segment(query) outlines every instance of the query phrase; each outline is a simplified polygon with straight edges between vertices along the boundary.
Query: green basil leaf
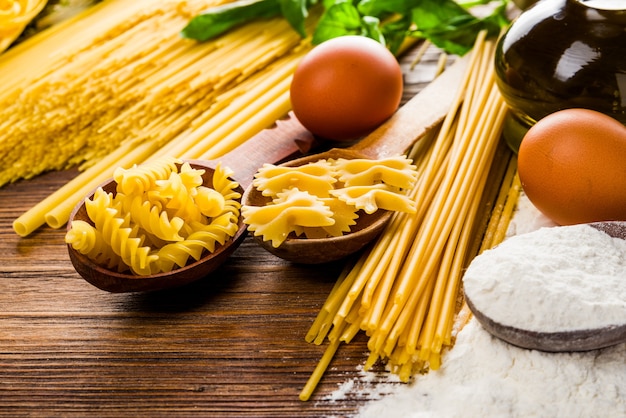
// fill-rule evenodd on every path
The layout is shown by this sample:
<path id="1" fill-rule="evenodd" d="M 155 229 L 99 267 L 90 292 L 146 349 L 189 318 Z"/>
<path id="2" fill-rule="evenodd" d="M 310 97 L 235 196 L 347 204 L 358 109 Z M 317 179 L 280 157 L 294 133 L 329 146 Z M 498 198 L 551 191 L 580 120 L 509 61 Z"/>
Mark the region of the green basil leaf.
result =
<path id="1" fill-rule="evenodd" d="M 216 37 L 235 27 L 256 19 L 277 17 L 281 15 L 281 8 L 278 0 L 244 0 L 220 6 L 214 7 L 205 12 L 198 15 L 191 19 L 181 32 L 183 37 L 201 41 L 205 41 Z"/>
<path id="2" fill-rule="evenodd" d="M 381 29 L 380 24 L 380 20 L 373 16 L 363 16 L 361 20 L 363 29 L 364 29 L 366 36 L 375 40 L 385 46 L 386 46 L 386 41 Z"/>
<path id="3" fill-rule="evenodd" d="M 308 4 L 307 0 L 278 0 L 280 4 L 281 13 L 290 24 L 295 31 L 303 38 L 307 36 L 305 26 L 305 21 L 308 15 Z"/>
<path id="4" fill-rule="evenodd" d="M 361 17 L 356 7 L 349 1 L 339 1 L 334 4 L 324 11 L 318 23 L 311 42 L 316 45 L 327 40 L 340 36 L 349 35 L 364 35 L 364 30 L 361 21 Z"/>
<path id="5" fill-rule="evenodd" d="M 382 26 L 382 32 L 386 42 L 387 48 L 396 56 L 409 33 L 412 23 L 410 15 L 403 16 L 399 19 L 393 20 L 387 23 Z"/>

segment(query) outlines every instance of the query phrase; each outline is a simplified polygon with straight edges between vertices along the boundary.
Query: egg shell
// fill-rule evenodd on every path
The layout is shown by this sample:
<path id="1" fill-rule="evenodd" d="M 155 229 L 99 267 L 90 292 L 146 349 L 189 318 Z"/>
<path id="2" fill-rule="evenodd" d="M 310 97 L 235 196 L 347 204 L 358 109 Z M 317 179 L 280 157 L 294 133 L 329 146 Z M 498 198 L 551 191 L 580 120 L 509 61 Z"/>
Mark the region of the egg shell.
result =
<path id="1" fill-rule="evenodd" d="M 356 139 L 368 133 L 390 117 L 397 109 L 401 101 L 403 89 L 403 76 L 401 68 L 395 56 L 384 46 L 375 40 L 362 36 L 349 35 L 330 39 L 314 47 L 301 61 L 295 70 L 290 89 L 291 104 L 295 115 L 305 127 L 318 136 L 327 139 L 342 141 Z"/>
<path id="2" fill-rule="evenodd" d="M 567 225 L 599 221 L 626 220 L 626 127 L 616 120 L 600 112 L 584 109 L 566 109 L 551 114 L 538 121 L 527 133 L 522 140 L 518 155 L 518 171 L 523 190 L 529 199 L 541 212 L 560 225 Z"/>

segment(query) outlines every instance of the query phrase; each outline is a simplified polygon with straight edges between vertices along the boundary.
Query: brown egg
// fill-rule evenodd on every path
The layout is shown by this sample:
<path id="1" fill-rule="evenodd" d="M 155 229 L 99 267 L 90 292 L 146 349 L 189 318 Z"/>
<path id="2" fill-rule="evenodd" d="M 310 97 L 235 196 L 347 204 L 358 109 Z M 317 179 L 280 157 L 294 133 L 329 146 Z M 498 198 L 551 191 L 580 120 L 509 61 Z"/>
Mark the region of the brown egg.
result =
<path id="1" fill-rule="evenodd" d="M 370 132 L 393 114 L 401 102 L 403 87 L 403 75 L 398 61 L 386 47 L 372 39 L 361 36 L 341 36 L 324 42 L 313 48 L 301 61 L 295 71 L 290 89 L 290 97 L 294 114 L 306 128 L 320 137 L 333 140 L 353 140 Z"/>
<path id="2" fill-rule="evenodd" d="M 566 109 L 549 115 L 541 119 L 527 132 L 521 143 L 518 156 L 518 170 L 523 189 L 530 200 L 541 212 L 558 224 L 566 225 L 598 221 L 617 220 L 626 220 L 626 127 L 614 119 L 600 112 L 584 109 Z"/>

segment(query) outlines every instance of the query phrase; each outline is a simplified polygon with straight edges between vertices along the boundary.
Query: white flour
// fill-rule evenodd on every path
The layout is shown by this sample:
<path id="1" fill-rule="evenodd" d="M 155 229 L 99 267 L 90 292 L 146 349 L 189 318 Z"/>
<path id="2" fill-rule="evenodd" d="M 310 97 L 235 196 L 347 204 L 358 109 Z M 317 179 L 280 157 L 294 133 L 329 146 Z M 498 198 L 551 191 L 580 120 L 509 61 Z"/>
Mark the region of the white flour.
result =
<path id="1" fill-rule="evenodd" d="M 471 320 L 459 334 L 456 345 L 444 356 L 442 367 L 423 376 L 417 376 L 413 385 L 395 385 L 392 392 L 378 400 L 365 404 L 360 413 L 361 417 L 410 418 L 538 417 L 597 418 L 623 417 L 626 413 L 626 344 L 592 352 L 551 354 L 517 348 L 490 335 L 475 320 Z"/>
<path id="2" fill-rule="evenodd" d="M 395 376 L 390 375 L 388 381 L 373 382 L 378 376 L 362 371 L 361 377 L 344 382 L 327 400 L 353 397 L 367 400 L 358 414 L 362 417 L 409 418 L 539 417 L 560 418 L 614 418 L 626 416 L 626 344 L 584 353 L 546 353 L 518 348 L 493 337 L 483 329 L 474 318 L 458 334 L 455 346 L 443 355 L 441 369 L 414 378 L 411 384 L 399 384 Z M 512 235 L 527 232 L 550 224 L 522 197 L 519 210 L 511 225 Z"/>
<path id="3" fill-rule="evenodd" d="M 542 228 L 536 231 L 512 237 L 493 249 L 487 251 L 475 258 L 464 275 L 465 292 L 476 308 L 488 317 L 501 324 L 525 330 L 543 332 L 556 332 L 593 329 L 626 323 L 626 240 L 612 237 L 588 225 Z"/>

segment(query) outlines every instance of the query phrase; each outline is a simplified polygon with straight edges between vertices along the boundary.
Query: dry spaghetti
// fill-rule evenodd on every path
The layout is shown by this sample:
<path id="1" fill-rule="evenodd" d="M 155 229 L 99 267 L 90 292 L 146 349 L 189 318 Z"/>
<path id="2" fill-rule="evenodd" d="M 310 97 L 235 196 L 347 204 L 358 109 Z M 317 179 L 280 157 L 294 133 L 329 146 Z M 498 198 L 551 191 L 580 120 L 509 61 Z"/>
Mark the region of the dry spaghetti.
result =
<path id="1" fill-rule="evenodd" d="M 422 158 L 414 157 L 420 177 L 412 193 L 418 209 L 416 214 L 396 214 L 373 248 L 362 256 L 354 267 L 341 276 L 306 336 L 306 340 L 318 344 L 328 339 L 328 348 L 300 395 L 302 401 L 309 398 L 341 342 L 348 342 L 361 330 L 367 332 L 370 355 L 365 364 L 366 371 L 378 361 L 382 361 L 405 382 L 417 372 L 440 367 L 442 348 L 452 345 L 452 332 L 455 316 L 459 309 L 459 286 L 463 269 L 472 255 L 483 202 L 482 197 L 490 177 L 490 169 L 500 142 L 500 130 L 506 107 L 495 84 L 491 67 L 494 43 L 479 36 L 473 50 L 470 65 L 456 104 L 451 109 L 432 141 L 422 144 L 419 150 Z M 493 177 L 500 181 L 501 175 Z M 503 223 L 506 215 L 501 216 Z"/>

